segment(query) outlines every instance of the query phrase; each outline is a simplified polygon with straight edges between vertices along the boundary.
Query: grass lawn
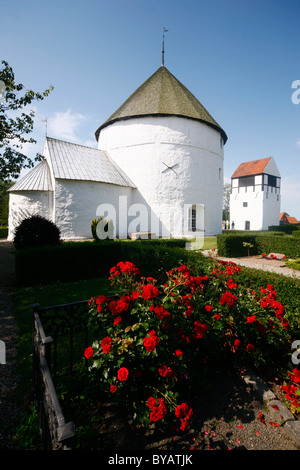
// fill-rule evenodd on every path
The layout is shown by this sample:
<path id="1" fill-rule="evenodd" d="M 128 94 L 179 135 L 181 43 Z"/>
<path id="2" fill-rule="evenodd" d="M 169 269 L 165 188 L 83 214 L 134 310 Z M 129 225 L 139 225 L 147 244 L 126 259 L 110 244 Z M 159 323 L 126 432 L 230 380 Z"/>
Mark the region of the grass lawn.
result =
<path id="1" fill-rule="evenodd" d="M 37 303 L 42 307 L 46 307 L 56 305 L 90 299 L 93 296 L 104 294 L 108 295 L 110 292 L 110 284 L 107 278 L 99 278 L 66 283 L 60 283 L 43 286 L 37 286 L 17 289 L 14 294 L 14 308 L 18 323 L 19 341 L 19 361 L 18 361 L 21 379 L 20 388 L 22 398 L 30 392 L 31 386 L 32 360 L 32 304 Z"/>
<path id="2" fill-rule="evenodd" d="M 202 249 L 202 250 L 206 250 L 217 249 L 217 238 L 216 236 L 213 236 L 209 237 L 205 237 L 204 240 L 204 245 Z"/>

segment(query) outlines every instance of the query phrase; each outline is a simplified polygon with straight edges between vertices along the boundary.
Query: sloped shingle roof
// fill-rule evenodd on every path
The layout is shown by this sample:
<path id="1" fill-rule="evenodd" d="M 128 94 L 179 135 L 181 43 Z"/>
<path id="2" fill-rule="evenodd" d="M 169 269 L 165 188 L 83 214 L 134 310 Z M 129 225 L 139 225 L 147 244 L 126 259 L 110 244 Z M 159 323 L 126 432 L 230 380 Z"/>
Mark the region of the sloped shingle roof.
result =
<path id="1" fill-rule="evenodd" d="M 267 158 L 255 160 L 247 162 L 241 163 L 238 167 L 233 174 L 231 178 L 234 178 L 246 176 L 251 176 L 261 174 L 263 173 L 266 167 L 270 161 L 272 157 L 267 157 Z"/>
<path id="2" fill-rule="evenodd" d="M 161 116 L 169 115 L 189 118 L 200 121 L 218 130 L 222 135 L 225 143 L 227 139 L 226 133 L 212 117 L 204 107 L 186 87 L 174 76 L 169 72 L 165 66 L 161 66 L 158 70 L 137 89 L 97 130 L 95 134 L 97 141 L 101 129 L 117 121 L 137 117 L 158 115 Z"/>
<path id="3" fill-rule="evenodd" d="M 46 140 L 53 173 L 55 178 L 75 180 L 90 181 L 108 183 L 123 186 L 136 187 L 128 177 L 109 156 L 106 152 L 94 148 L 68 142 L 52 138 L 47 137 Z"/>
<path id="4" fill-rule="evenodd" d="M 30 171 L 21 179 L 17 182 L 11 187 L 9 188 L 8 192 L 21 191 L 53 191 L 52 185 L 49 167 L 47 161 L 43 160 L 34 168 Z"/>

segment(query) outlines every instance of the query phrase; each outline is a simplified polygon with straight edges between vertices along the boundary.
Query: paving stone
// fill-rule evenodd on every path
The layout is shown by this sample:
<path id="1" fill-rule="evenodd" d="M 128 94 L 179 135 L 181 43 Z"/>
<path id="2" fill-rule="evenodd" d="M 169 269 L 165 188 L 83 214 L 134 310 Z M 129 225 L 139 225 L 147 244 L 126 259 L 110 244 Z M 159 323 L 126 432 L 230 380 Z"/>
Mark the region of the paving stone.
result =
<path id="1" fill-rule="evenodd" d="M 300 446 L 300 421 L 296 420 L 292 420 L 286 422 L 284 427 L 286 432 L 289 436 L 296 444 Z"/>
<path id="2" fill-rule="evenodd" d="M 258 394 L 260 398 L 263 402 L 267 402 L 271 400 L 275 400 L 277 398 L 276 397 L 272 391 L 268 389 L 268 388 L 254 373 L 251 369 L 247 369 L 247 370 L 243 376 L 245 383 L 253 387 L 254 391 Z"/>
<path id="3" fill-rule="evenodd" d="M 269 401 L 267 405 L 269 410 L 269 417 L 277 423 L 291 421 L 295 420 L 294 416 L 290 411 L 281 401 L 276 399 L 277 400 L 273 400 Z"/>

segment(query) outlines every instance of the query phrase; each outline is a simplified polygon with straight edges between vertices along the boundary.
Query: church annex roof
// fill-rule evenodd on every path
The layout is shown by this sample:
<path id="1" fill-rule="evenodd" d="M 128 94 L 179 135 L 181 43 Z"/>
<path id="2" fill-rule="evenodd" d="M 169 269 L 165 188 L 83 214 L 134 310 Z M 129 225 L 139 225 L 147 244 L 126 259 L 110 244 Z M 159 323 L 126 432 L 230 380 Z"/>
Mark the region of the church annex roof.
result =
<path id="1" fill-rule="evenodd" d="M 212 127 L 220 132 L 225 142 L 227 141 L 227 136 L 224 131 L 192 93 L 173 75 L 168 70 L 165 66 L 162 66 L 151 76 L 98 128 L 95 134 L 97 141 L 102 128 L 107 126 L 117 121 L 138 117 L 153 116 L 174 116 L 183 117 L 200 121 Z"/>
<path id="2" fill-rule="evenodd" d="M 98 149 L 56 139 L 47 137 L 46 140 L 53 173 L 55 178 L 63 179 L 89 181 L 108 183 L 123 186 L 136 187 L 125 173 L 117 165 L 109 156 L 106 152 Z"/>
<path id="3" fill-rule="evenodd" d="M 48 149 L 49 162 L 45 159 L 12 186 L 9 191 L 53 191 L 49 165 L 50 164 L 53 172 L 54 178 L 73 180 L 90 181 L 106 183 L 135 188 L 135 186 L 128 177 L 109 156 L 106 152 L 94 148 L 68 142 L 52 138 L 46 137 L 46 145 Z"/>
<path id="4" fill-rule="evenodd" d="M 9 188 L 8 192 L 23 191 L 53 191 L 52 185 L 49 167 L 46 160 L 42 160 L 37 166 L 30 171 L 22 178 L 18 181 L 11 187 Z"/>
<path id="5" fill-rule="evenodd" d="M 268 158 L 259 159 L 247 162 L 241 163 L 238 167 L 233 174 L 231 178 L 236 178 L 246 176 L 251 176 L 255 175 L 262 174 L 271 160 L 273 158 L 271 157 L 266 157 Z"/>

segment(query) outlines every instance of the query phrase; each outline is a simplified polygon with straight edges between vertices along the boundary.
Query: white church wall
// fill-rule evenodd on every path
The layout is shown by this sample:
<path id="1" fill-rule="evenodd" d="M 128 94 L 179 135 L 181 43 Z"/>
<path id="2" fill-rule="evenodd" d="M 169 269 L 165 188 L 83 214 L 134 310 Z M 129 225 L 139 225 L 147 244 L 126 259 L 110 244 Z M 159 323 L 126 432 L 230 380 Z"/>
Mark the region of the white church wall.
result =
<path id="1" fill-rule="evenodd" d="M 127 216 L 126 211 L 126 204 L 131 204 L 131 188 L 109 184 L 85 181 L 76 181 L 57 179 L 55 183 L 55 222 L 61 231 L 61 237 L 64 239 L 77 239 L 92 238 L 91 229 L 91 221 L 103 215 L 107 220 L 111 219 L 114 223 L 115 234 L 121 238 L 126 238 L 127 234 L 124 228 L 125 224 L 124 220 Z"/>
<path id="2" fill-rule="evenodd" d="M 134 202 L 144 204 L 153 211 L 155 221 L 153 230 L 158 235 L 173 236 L 183 236 L 183 214 L 187 205 L 204 205 L 204 226 L 206 235 L 221 233 L 223 182 L 223 147 L 220 142 L 220 133 L 208 126 L 197 121 L 176 117 L 168 117 L 151 117 L 137 118 L 116 122 L 101 130 L 98 144 L 98 148 L 107 151 L 138 188 L 134 193 Z M 161 222 L 160 233 L 157 233 L 159 218 Z"/>
<path id="3" fill-rule="evenodd" d="M 19 192 L 10 192 L 9 201 L 9 219 L 8 223 L 9 227 L 8 240 L 13 240 L 16 227 L 25 219 L 33 215 L 39 215 L 53 221 L 53 191 L 21 191 Z"/>

